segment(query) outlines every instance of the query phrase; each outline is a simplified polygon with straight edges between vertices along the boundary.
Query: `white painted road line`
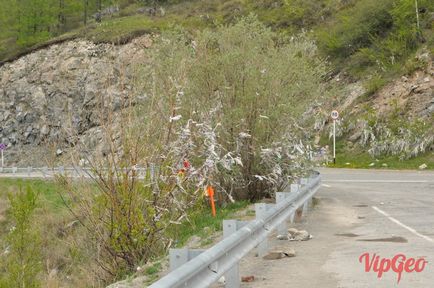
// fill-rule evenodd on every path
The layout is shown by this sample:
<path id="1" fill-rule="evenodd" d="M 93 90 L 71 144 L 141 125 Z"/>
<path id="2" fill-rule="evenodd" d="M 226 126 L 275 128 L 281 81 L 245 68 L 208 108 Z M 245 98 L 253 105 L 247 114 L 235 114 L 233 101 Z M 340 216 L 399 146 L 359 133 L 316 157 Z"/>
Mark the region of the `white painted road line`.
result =
<path id="1" fill-rule="evenodd" d="M 322 184 L 322 186 L 327 188 L 331 188 L 331 186 L 326 184 Z"/>
<path id="2" fill-rule="evenodd" d="M 389 219 L 389 220 L 406 229 L 415 235 L 429 242 L 434 243 L 434 239 L 431 238 L 425 235 L 421 234 L 414 229 L 404 224 L 398 220 L 392 217 L 387 213 L 375 206 L 372 206 L 372 208 Z"/>
<path id="3" fill-rule="evenodd" d="M 434 183 L 434 181 L 422 180 L 324 180 L 321 182 L 338 182 L 342 183 L 346 182 L 350 183 L 354 182 L 355 183 Z"/>

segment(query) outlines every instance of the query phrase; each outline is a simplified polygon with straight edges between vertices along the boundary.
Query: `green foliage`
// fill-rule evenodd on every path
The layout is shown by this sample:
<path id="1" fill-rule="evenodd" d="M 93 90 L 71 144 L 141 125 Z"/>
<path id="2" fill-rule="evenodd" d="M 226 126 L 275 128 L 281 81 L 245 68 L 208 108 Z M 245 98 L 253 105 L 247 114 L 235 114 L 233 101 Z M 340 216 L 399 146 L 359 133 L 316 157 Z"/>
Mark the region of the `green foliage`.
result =
<path id="1" fill-rule="evenodd" d="M 365 95 L 369 97 L 370 96 L 374 94 L 384 86 L 387 82 L 385 78 L 382 75 L 378 74 L 374 74 L 372 77 L 365 82 L 365 88 L 366 90 Z"/>
<path id="2" fill-rule="evenodd" d="M 37 201 L 38 195 L 28 186 L 25 191 L 20 191 L 17 195 L 10 194 L 9 197 L 11 207 L 10 212 L 13 224 L 7 237 L 7 242 L 9 246 L 5 261 L 1 266 L 2 272 L 0 282 L 0 287 L 18 287 L 22 288 L 41 287 L 41 284 L 37 274 L 42 271 L 41 248 L 41 239 L 37 228 L 33 219 L 34 212 L 37 207 Z"/>
<path id="3" fill-rule="evenodd" d="M 323 29 L 319 31 L 318 36 L 323 49 L 327 54 L 337 58 L 344 58 L 350 56 L 361 48 L 368 46 L 372 43 L 372 37 L 378 36 L 387 32 L 391 27 L 393 23 L 393 19 L 390 11 L 393 6 L 393 0 L 378 1 L 376 0 L 362 0 L 357 2 L 354 6 L 339 13 L 338 22 L 334 25 Z"/>
<path id="4" fill-rule="evenodd" d="M 340 5 L 340 1 L 332 0 L 284 0 L 285 4 L 284 8 L 287 12 L 287 16 L 289 19 L 290 23 L 300 28 L 306 29 L 325 20 L 328 17 L 333 14 L 339 9 Z"/>
<path id="5" fill-rule="evenodd" d="M 58 211 L 64 207 L 62 200 L 59 196 L 59 190 L 61 187 L 56 183 L 52 181 L 47 181 L 35 179 L 29 180 L 6 178 L 0 180 L 0 198 L 10 193 L 14 194 L 19 192 L 21 187 L 29 187 L 34 193 L 38 195 L 39 202 L 43 201 L 43 202 L 47 204 L 49 209 L 56 210 Z"/>
<path id="6" fill-rule="evenodd" d="M 160 263 L 156 263 L 151 266 L 146 268 L 145 273 L 148 275 L 153 275 L 157 273 L 161 270 L 161 265 Z"/>
<path id="7" fill-rule="evenodd" d="M 423 29 L 429 21 L 429 13 L 417 13 L 414 0 L 387 0 L 383 1 L 369 0 L 359 0 L 353 7 L 340 11 L 337 17 L 338 21 L 318 30 L 317 35 L 321 48 L 326 54 L 331 56 L 339 62 L 343 62 L 353 74 L 360 74 L 360 68 L 373 67 L 382 72 L 396 69 L 395 67 L 400 65 L 425 41 Z M 434 7 L 433 1 L 417 0 L 418 7 L 425 11 L 432 11 Z M 417 14 L 419 15 L 419 28 L 417 24 Z"/>
<path id="8" fill-rule="evenodd" d="M 156 30 L 159 26 L 161 22 L 157 21 L 153 21 L 148 18 L 136 15 L 136 16 L 121 18 L 110 19 L 103 22 L 99 24 L 95 27 L 89 30 L 86 34 L 86 38 L 87 38 L 97 43 L 103 42 L 108 43 L 114 43 L 118 44 L 127 42 L 136 36 L 144 34 L 146 32 L 151 32 Z"/>
<path id="9" fill-rule="evenodd" d="M 94 19 L 98 21 L 105 16 L 103 9 L 121 4 L 126 1 L 100 0 L 15 0 L 10 1 L 6 0 L 0 0 L 0 5 L 2 8 L 0 12 L 0 53 L 7 53 L 10 48 L 16 48 L 23 49 L 48 40 L 62 33 L 86 24 L 90 21 Z M 5 45 L 13 43 L 11 47 Z"/>
<path id="10" fill-rule="evenodd" d="M 63 197 L 70 202 L 68 206 L 76 218 L 84 227 L 87 231 L 87 238 L 94 251 L 96 263 L 102 270 L 95 276 L 104 282 L 109 283 L 134 271 L 139 263 L 146 263 L 153 257 L 160 256 L 168 246 L 167 227 L 174 221 L 180 218 L 182 212 L 181 208 L 191 202 L 195 203 L 198 208 L 200 203 L 191 200 L 197 195 L 193 192 L 176 196 L 175 200 L 172 196 L 178 186 L 175 181 L 169 184 L 157 183 L 158 188 L 153 185 L 149 174 L 141 181 L 134 181 L 134 171 L 129 171 L 125 173 L 114 172 L 96 179 L 98 189 L 87 190 L 84 186 L 71 183 L 66 177 L 58 178 L 68 192 Z M 172 174 L 170 170 L 160 174 Z M 88 197 L 83 197 L 83 193 L 87 193 Z M 159 191 L 157 197 L 155 189 Z"/>
<path id="11" fill-rule="evenodd" d="M 212 217 L 209 205 L 205 205 L 196 209 L 189 211 L 189 219 L 180 225 L 172 226 L 167 232 L 176 242 L 176 247 L 183 247 L 189 238 L 194 235 L 198 236 L 202 238 L 206 238 L 210 236 L 205 234 L 204 228 L 209 227 L 210 232 L 221 231 L 222 229 L 222 221 L 231 217 L 237 212 L 249 205 L 249 202 L 245 201 L 237 201 L 237 202 L 228 204 L 221 207 L 217 207 L 216 217 Z"/>
<path id="12" fill-rule="evenodd" d="M 165 103 L 177 103 L 176 93 L 181 89 L 183 93 L 182 102 L 178 103 L 180 113 L 184 119 L 191 119 L 198 124 L 207 121 L 213 127 L 220 124 L 218 142 L 222 150 L 234 157 L 239 157 L 242 164 L 234 170 L 219 169 L 218 179 L 226 191 L 238 191 L 236 197 L 254 199 L 263 196 L 264 190 L 268 192 L 279 185 L 280 178 L 273 171 L 288 175 L 296 171 L 292 165 L 297 162 L 277 155 L 283 154 L 288 155 L 292 152 L 275 152 L 276 159 L 267 164 L 263 149 L 268 148 L 272 151 L 290 149 L 293 133 L 289 128 L 293 118 L 300 114 L 311 100 L 327 93 L 322 78 L 327 72 L 326 63 L 317 54 L 315 43 L 304 35 L 299 36 L 292 39 L 280 38 L 279 42 L 275 41 L 279 36 L 266 27 L 253 16 L 242 18 L 236 25 L 221 27 L 214 31 L 205 30 L 200 33 L 193 43 L 181 33 L 162 35 L 151 66 L 154 71 L 148 73 L 153 77 L 143 83 L 156 83 L 145 88 L 149 94 L 158 92 L 158 99 L 167 99 Z M 254 175 L 265 175 L 270 178 L 268 184 Z"/>

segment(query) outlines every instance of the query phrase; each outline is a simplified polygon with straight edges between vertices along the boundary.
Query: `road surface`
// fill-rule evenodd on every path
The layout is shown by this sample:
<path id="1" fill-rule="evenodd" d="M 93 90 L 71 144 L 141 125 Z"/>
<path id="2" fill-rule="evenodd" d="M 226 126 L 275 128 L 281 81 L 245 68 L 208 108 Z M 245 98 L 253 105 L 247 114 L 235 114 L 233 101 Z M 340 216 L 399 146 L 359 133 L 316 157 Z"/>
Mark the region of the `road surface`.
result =
<path id="1" fill-rule="evenodd" d="M 252 253 L 243 259 L 240 267 L 242 276 L 255 275 L 255 282 L 243 283 L 241 287 L 294 287 L 349 288 L 394 287 L 429 288 L 434 286 L 434 172 L 334 169 L 322 169 L 323 185 L 317 195 L 319 202 L 301 222 L 289 225 L 308 230 L 314 237 L 311 241 L 295 242 L 272 240 L 273 244 L 278 251 L 294 247 L 297 257 L 275 260 L 261 260 Z M 428 262 L 422 272 L 402 272 L 401 279 L 398 285 L 398 274 L 390 270 L 378 278 L 378 272 L 365 272 L 365 263 L 361 264 L 358 258 L 365 253 L 376 254 L 383 258 L 391 258 L 400 253 L 409 258 L 423 257 Z M 385 268 L 388 262 L 384 262 Z"/>

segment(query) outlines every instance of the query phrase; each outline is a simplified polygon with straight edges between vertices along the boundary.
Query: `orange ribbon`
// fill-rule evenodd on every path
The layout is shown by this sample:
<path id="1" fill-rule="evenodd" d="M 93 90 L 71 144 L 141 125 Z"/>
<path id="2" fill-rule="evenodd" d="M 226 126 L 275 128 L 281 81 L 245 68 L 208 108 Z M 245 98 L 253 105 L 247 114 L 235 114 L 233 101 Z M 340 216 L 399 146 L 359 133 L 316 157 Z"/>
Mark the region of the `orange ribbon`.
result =
<path id="1" fill-rule="evenodd" d="M 212 211 L 212 216 L 214 217 L 216 216 L 216 212 L 214 200 L 214 190 L 212 186 L 208 186 L 207 189 L 207 193 L 210 198 L 210 202 Z"/>

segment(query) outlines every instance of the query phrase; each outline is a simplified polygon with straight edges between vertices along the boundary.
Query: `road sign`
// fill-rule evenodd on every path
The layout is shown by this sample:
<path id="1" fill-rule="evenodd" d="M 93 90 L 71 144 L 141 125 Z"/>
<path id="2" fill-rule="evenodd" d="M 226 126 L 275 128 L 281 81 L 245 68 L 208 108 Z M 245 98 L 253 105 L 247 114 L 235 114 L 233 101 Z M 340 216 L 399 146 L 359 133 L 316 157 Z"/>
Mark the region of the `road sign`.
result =
<path id="1" fill-rule="evenodd" d="M 0 150 L 5 150 L 7 147 L 7 145 L 3 143 L 0 143 Z"/>
<path id="2" fill-rule="evenodd" d="M 339 117 L 339 112 L 337 110 L 333 110 L 331 113 L 331 117 L 333 120 L 337 120 Z"/>
<path id="3" fill-rule="evenodd" d="M 333 163 L 336 164 L 336 121 L 339 117 L 339 112 L 337 110 L 333 110 L 331 113 L 331 117 L 333 120 Z"/>

